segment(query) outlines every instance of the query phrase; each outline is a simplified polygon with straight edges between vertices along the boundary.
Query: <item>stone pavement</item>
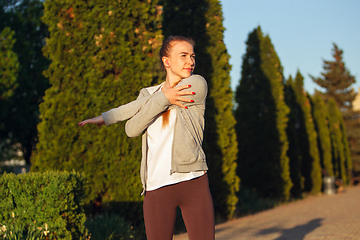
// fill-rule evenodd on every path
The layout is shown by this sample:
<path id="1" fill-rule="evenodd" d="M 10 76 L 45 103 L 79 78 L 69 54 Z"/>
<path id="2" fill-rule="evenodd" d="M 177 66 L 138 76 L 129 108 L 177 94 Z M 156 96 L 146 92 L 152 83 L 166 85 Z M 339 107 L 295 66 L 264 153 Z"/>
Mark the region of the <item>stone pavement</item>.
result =
<path id="1" fill-rule="evenodd" d="M 313 196 L 306 199 L 294 202 L 284 205 L 253 215 L 244 217 L 221 224 L 216 226 L 216 240 L 277 240 L 360 240 L 360 186 L 347 187 L 343 193 L 332 195 Z M 173 240 L 188 240 L 187 233 L 174 236 Z"/>

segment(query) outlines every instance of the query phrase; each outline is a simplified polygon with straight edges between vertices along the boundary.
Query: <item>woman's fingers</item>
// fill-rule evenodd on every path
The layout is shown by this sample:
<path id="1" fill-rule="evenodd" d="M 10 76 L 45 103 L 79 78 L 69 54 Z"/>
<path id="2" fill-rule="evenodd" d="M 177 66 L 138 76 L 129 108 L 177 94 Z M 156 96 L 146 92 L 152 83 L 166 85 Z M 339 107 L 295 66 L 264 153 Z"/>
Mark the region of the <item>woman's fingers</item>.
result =
<path id="1" fill-rule="evenodd" d="M 83 121 L 78 123 L 78 125 L 83 126 L 86 124 L 87 124 L 87 120 L 85 120 Z"/>
<path id="2" fill-rule="evenodd" d="M 195 92 L 189 91 L 179 91 L 178 95 L 180 96 L 189 95 L 195 95 Z"/>
<path id="3" fill-rule="evenodd" d="M 179 102 L 186 102 L 190 103 L 194 101 L 191 99 L 185 98 L 181 96 L 195 95 L 195 92 L 189 91 L 183 91 L 183 90 L 191 87 L 191 85 L 186 85 L 180 86 L 173 88 L 169 87 L 164 85 L 162 90 L 166 97 L 167 97 L 171 104 L 181 106 L 179 107 L 186 108 L 186 106 Z"/>
<path id="4" fill-rule="evenodd" d="M 176 102 L 172 105 L 176 105 L 182 108 L 187 109 L 188 107 L 183 104 L 179 101 Z"/>
<path id="5" fill-rule="evenodd" d="M 178 101 L 186 102 L 190 103 L 194 102 L 194 100 L 186 98 L 184 98 L 180 96 L 179 96 L 175 99 Z"/>

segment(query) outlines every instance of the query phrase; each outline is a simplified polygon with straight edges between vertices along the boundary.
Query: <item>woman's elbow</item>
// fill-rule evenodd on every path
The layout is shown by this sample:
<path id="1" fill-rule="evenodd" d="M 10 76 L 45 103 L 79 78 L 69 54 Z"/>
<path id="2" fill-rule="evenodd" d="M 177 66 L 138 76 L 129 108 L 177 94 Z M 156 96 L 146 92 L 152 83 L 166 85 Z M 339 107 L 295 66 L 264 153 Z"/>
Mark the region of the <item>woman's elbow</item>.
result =
<path id="1" fill-rule="evenodd" d="M 125 126 L 125 132 L 127 136 L 131 138 L 139 136 L 141 133 L 140 131 L 140 133 L 133 127 L 132 127 L 131 123 L 130 125 L 128 121 Z"/>

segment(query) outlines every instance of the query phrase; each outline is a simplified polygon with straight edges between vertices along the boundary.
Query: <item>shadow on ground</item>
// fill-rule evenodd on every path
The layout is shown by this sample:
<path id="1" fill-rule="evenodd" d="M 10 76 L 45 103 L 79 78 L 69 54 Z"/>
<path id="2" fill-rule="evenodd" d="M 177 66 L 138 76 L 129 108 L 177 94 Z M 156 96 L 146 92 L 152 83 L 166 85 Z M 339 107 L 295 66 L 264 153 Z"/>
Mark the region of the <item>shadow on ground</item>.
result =
<path id="1" fill-rule="evenodd" d="M 312 220 L 305 224 L 296 226 L 296 227 L 288 229 L 274 228 L 265 229 L 257 233 L 257 235 L 265 235 L 277 232 L 281 233 L 282 235 L 274 239 L 275 240 L 303 240 L 307 234 L 308 234 L 317 228 L 321 226 L 321 221 L 324 219 L 320 218 L 317 218 Z"/>

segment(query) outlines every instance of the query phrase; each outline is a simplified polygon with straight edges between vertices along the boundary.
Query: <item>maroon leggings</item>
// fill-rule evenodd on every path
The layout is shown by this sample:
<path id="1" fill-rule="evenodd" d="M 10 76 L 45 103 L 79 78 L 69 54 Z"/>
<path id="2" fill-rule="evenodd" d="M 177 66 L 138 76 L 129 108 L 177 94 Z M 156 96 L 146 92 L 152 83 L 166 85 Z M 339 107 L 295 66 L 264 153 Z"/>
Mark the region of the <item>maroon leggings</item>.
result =
<path id="1" fill-rule="evenodd" d="M 176 208 L 179 206 L 181 210 L 183 219 L 187 230 L 189 239 L 192 240 L 211 240 L 215 239 L 215 229 L 213 205 L 212 198 L 210 193 L 207 174 L 204 174 L 203 176 L 187 181 L 182 182 L 155 190 L 146 192 L 143 205 L 144 211 L 144 217 L 147 239 L 150 240 L 171 240 L 173 236 L 176 217 Z"/>

